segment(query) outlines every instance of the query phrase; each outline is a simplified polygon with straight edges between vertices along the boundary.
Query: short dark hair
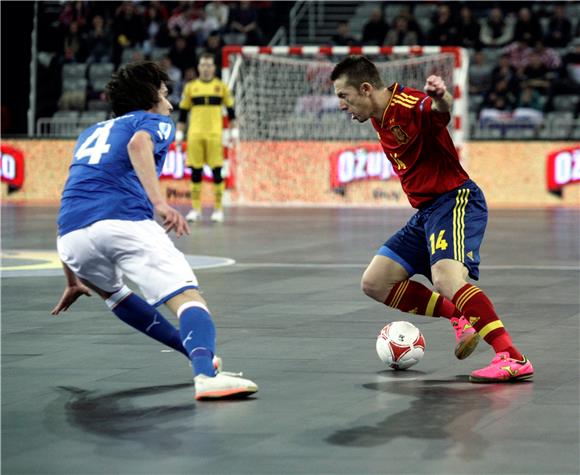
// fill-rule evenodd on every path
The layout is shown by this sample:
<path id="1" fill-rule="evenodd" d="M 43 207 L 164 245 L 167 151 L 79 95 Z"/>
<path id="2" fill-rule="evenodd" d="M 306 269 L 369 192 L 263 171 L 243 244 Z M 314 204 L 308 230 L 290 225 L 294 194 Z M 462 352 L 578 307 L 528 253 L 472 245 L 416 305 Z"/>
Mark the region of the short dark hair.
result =
<path id="1" fill-rule="evenodd" d="M 113 74 L 111 79 L 105 88 L 105 92 L 111 104 L 114 115 L 118 117 L 132 111 L 141 110 L 148 110 L 154 107 L 159 101 L 159 89 L 163 83 L 167 84 L 169 81 L 169 77 L 157 63 L 149 61 L 140 61 L 138 62 L 130 63 L 120 68 L 117 72 Z"/>
<path id="2" fill-rule="evenodd" d="M 212 59 L 215 65 L 216 62 L 215 57 L 215 55 L 209 52 L 203 52 L 199 57 L 198 64 L 200 64 L 201 60 L 204 59 Z"/>
<path id="3" fill-rule="evenodd" d="M 367 82 L 377 89 L 384 87 L 384 84 L 375 65 L 370 60 L 364 56 L 358 55 L 350 55 L 335 66 L 331 74 L 331 82 L 345 75 L 348 84 L 358 89 L 362 83 Z"/>

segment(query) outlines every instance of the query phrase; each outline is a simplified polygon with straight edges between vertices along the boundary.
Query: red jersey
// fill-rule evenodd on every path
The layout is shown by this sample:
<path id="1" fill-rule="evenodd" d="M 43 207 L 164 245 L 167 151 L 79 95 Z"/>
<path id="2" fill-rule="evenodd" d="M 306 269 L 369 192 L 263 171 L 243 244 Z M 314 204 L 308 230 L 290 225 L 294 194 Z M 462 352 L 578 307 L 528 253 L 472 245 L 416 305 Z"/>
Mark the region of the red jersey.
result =
<path id="1" fill-rule="evenodd" d="M 431 110 L 433 100 L 422 91 L 405 87 L 396 83 L 389 88 L 393 94 L 380 122 L 371 117 L 371 122 L 378 133 L 380 142 L 387 158 L 391 163 L 401 182 L 403 190 L 413 208 L 420 208 L 440 195 L 462 185 L 469 177 L 460 164 L 458 155 L 447 128 L 451 114 Z"/>

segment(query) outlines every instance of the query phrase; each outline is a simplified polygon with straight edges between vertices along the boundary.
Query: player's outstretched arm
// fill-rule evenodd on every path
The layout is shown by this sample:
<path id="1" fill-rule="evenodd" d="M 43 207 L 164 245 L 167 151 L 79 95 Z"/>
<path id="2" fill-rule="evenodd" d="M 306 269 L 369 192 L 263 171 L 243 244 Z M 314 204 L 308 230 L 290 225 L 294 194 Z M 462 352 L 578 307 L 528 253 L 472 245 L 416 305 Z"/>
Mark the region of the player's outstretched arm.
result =
<path id="1" fill-rule="evenodd" d="M 128 152 L 130 160 L 141 183 L 145 191 L 155 210 L 163 220 L 163 226 L 167 232 L 174 231 L 178 237 L 185 234 L 189 234 L 189 229 L 186 221 L 179 212 L 167 204 L 161 191 L 155 167 L 154 150 L 153 143 L 151 137 L 147 132 L 141 131 L 137 131 L 130 140 L 128 146 Z"/>
<path id="2" fill-rule="evenodd" d="M 92 296 L 89 288 L 84 285 L 66 264 L 62 263 L 65 276 L 67 281 L 67 285 L 57 305 L 52 309 L 51 314 L 55 316 L 59 314 L 62 311 L 66 311 L 81 295 Z"/>
<path id="3" fill-rule="evenodd" d="M 440 76 L 432 75 L 427 78 L 424 90 L 433 100 L 433 104 L 431 109 L 440 112 L 450 112 L 453 104 L 453 97 L 447 89 L 444 81 Z"/>

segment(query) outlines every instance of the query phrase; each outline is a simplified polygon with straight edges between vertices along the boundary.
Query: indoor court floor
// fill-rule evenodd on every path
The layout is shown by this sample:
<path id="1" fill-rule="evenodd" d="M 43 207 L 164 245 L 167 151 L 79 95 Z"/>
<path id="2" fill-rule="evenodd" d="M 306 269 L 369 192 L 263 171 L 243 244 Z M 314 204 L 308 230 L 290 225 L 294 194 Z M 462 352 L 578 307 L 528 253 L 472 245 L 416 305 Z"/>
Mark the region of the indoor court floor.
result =
<path id="1" fill-rule="evenodd" d="M 533 383 L 477 385 L 467 382 L 470 371 L 488 364 L 494 354 L 483 341 L 471 357 L 461 362 L 453 357 L 454 335 L 447 320 L 409 315 L 387 309 L 363 295 L 358 284 L 363 270 L 383 241 L 406 221 L 412 211 L 365 208 L 229 208 L 225 225 L 195 224 L 190 236 L 176 241 L 194 267 L 218 328 L 218 353 L 224 360 L 224 370 L 241 371 L 260 385 L 260 392 L 248 400 L 196 403 L 188 360 L 119 322 L 96 296 L 81 299 L 67 312 L 56 318 L 49 314 L 65 287 L 55 252 L 55 208 L 6 205 L 2 208 L 2 474 L 579 474 L 579 432 L 580 209 L 492 210 L 482 255 L 480 287 L 488 293 L 516 343 L 533 362 L 536 371 Z M 375 353 L 375 338 L 386 322 L 405 319 L 420 327 L 428 344 L 424 359 L 409 371 L 397 372 L 385 367 Z"/>

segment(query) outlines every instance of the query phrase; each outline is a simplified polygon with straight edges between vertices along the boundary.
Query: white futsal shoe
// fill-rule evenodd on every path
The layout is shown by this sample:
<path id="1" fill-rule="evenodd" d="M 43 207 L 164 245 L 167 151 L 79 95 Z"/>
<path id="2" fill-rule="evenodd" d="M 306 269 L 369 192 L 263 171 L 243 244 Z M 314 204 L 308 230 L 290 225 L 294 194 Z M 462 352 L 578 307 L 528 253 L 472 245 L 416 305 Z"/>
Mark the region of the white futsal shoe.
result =
<path id="1" fill-rule="evenodd" d="M 211 221 L 217 223 L 223 223 L 224 221 L 224 214 L 222 209 L 217 209 L 215 210 L 214 210 L 211 216 Z"/>
<path id="2" fill-rule="evenodd" d="M 257 392 L 258 388 L 257 384 L 250 380 L 235 376 L 230 373 L 221 372 L 214 377 L 210 377 L 204 374 L 200 374 L 194 377 L 196 395 L 195 400 L 209 400 L 225 398 L 237 398 L 246 397 Z"/>
<path id="3" fill-rule="evenodd" d="M 197 210 L 193 209 L 191 209 L 185 217 L 188 222 L 196 222 L 200 221 L 201 217 L 201 213 Z"/>

